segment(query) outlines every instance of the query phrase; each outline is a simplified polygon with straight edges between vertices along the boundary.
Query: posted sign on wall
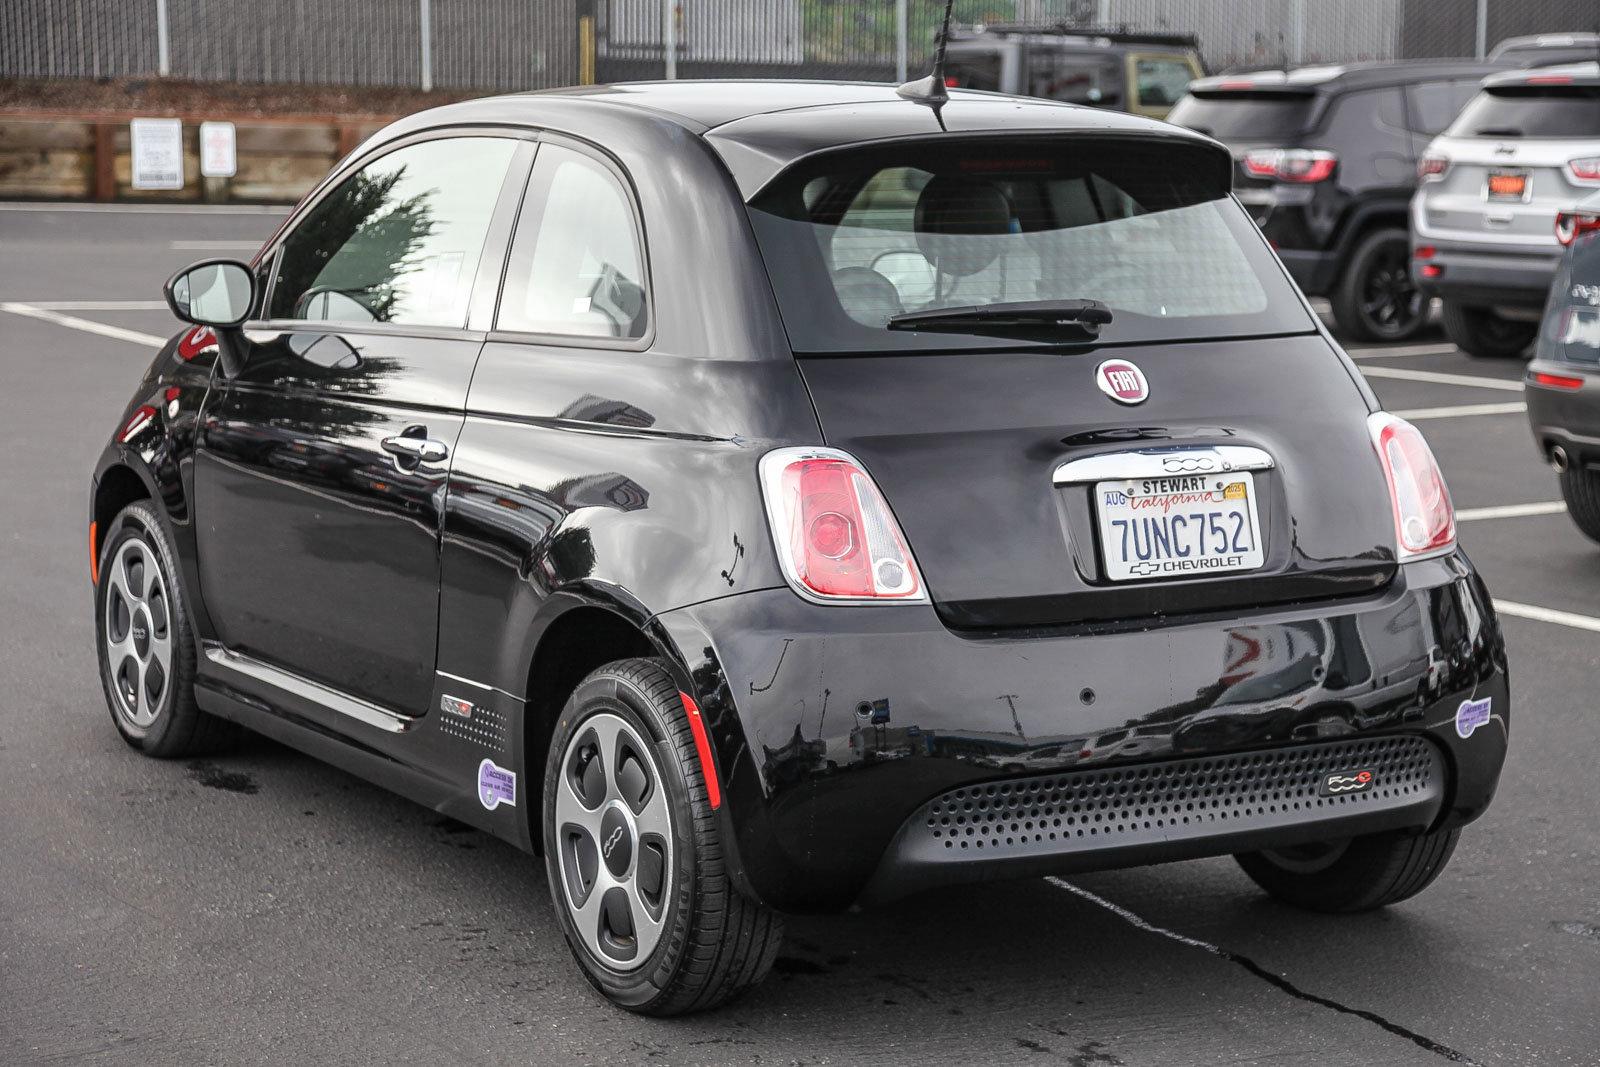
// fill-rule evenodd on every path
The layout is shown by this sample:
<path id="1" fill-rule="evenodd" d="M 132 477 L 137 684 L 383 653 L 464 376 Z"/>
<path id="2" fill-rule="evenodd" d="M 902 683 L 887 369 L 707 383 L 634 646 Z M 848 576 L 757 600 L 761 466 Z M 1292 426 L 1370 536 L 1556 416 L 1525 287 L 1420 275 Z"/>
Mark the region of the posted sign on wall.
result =
<path id="1" fill-rule="evenodd" d="M 224 178 L 235 176 L 237 166 L 235 125 L 229 121 L 202 122 L 199 133 L 201 176 L 211 178 L 217 177 Z"/>
<path id="2" fill-rule="evenodd" d="M 130 125 L 132 186 L 136 189 L 167 190 L 178 190 L 184 187 L 183 171 L 182 126 L 179 119 L 132 119 Z"/>

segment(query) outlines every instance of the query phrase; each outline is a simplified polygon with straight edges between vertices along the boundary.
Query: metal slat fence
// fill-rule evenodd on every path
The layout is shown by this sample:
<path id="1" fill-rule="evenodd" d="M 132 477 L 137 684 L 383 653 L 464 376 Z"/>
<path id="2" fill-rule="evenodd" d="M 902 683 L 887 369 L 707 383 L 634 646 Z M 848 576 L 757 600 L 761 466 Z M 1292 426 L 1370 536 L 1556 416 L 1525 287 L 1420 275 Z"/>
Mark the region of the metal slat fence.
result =
<path id="1" fill-rule="evenodd" d="M 515 90 L 571 84 L 590 69 L 600 81 L 663 76 L 670 16 L 677 76 L 848 77 L 890 80 L 900 62 L 924 70 L 943 3 L 938 0 L 343 0 L 5 0 L 0 3 L 0 78 L 39 77 L 103 78 L 168 74 L 179 78 L 244 82 L 469 88 Z M 1471 54 L 1480 37 L 1490 45 L 1509 35 L 1600 28 L 1598 0 L 955 0 L 955 18 L 959 23 L 1058 20 L 1194 33 L 1210 68 Z M 593 68 L 581 62 L 580 40 L 594 40 Z"/>

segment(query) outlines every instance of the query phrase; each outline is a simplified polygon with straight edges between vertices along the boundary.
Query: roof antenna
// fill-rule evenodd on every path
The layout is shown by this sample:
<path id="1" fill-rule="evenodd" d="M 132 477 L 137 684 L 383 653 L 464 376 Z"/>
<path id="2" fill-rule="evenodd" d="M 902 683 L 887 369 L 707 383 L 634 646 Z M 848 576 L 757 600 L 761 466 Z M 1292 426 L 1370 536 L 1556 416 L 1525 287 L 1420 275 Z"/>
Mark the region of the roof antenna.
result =
<path id="1" fill-rule="evenodd" d="M 944 15 L 938 37 L 932 72 L 924 78 L 900 84 L 895 91 L 900 97 L 932 108 L 942 130 L 946 128 L 940 112 L 949 99 L 945 78 L 946 47 L 949 39 L 953 0 L 946 0 Z"/>

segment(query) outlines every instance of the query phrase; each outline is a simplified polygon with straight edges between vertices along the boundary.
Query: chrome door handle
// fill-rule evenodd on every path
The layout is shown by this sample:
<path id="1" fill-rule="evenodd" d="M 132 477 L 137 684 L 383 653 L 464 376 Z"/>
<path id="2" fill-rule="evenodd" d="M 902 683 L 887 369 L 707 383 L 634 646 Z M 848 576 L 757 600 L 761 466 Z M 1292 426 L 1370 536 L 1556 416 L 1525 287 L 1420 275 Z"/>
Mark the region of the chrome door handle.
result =
<path id="1" fill-rule="evenodd" d="M 418 462 L 436 463 L 445 460 L 449 454 L 448 448 L 443 442 L 419 436 L 403 434 L 382 439 L 381 448 L 393 456 Z"/>

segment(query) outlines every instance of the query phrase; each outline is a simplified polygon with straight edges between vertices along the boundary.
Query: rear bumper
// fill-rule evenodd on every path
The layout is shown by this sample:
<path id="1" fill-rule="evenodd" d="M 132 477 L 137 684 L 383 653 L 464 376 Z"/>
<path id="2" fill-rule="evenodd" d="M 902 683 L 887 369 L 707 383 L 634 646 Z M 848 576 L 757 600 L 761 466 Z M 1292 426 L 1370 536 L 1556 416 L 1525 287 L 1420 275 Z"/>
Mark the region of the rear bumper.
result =
<path id="1" fill-rule="evenodd" d="M 1249 616 L 1138 629 L 965 635 L 948 630 L 928 607 L 845 608 L 807 604 L 785 588 L 748 593 L 668 612 L 655 620 L 687 666 L 713 733 L 735 875 L 745 890 L 786 911 L 832 910 L 937 884 L 1154 862 L 1394 829 L 1415 830 L 1469 822 L 1490 803 L 1504 757 L 1509 717 L 1504 647 L 1488 597 L 1463 555 L 1406 565 L 1389 588 L 1374 596 Z M 1253 761 L 1344 757 L 1326 746 L 1421 743 L 1437 754 L 1438 770 L 1428 790 L 1387 803 L 1320 805 L 1303 795 L 1278 812 L 1118 831 L 1052 839 L 977 854 L 926 836 L 932 805 L 974 798 L 972 787 L 1031 789 L 1053 779 L 1056 792 L 1166 781 L 1245 752 Z M 1454 725 L 1463 701 L 1489 699 L 1491 720 L 1462 738 Z M 1226 798 L 1247 809 L 1246 790 Z"/>
<path id="2" fill-rule="evenodd" d="M 1412 261 L 1413 278 L 1425 293 L 1470 306 L 1543 308 L 1553 279 L 1561 260 L 1560 248 L 1547 252 L 1500 251 L 1491 247 L 1455 244 L 1414 237 L 1413 244 L 1430 244 L 1437 250 L 1430 259 Z M 1441 272 L 1437 277 L 1426 277 L 1420 272 L 1424 265 L 1438 266 Z"/>
<path id="3" fill-rule="evenodd" d="M 1540 453 L 1548 458 L 1553 447 L 1560 444 L 1574 466 L 1600 467 L 1600 367 L 1535 358 L 1527 367 L 1524 395 L 1530 427 Z M 1540 372 L 1567 379 L 1578 378 L 1585 382 L 1580 388 L 1573 390 L 1538 385 L 1533 377 Z"/>

